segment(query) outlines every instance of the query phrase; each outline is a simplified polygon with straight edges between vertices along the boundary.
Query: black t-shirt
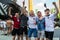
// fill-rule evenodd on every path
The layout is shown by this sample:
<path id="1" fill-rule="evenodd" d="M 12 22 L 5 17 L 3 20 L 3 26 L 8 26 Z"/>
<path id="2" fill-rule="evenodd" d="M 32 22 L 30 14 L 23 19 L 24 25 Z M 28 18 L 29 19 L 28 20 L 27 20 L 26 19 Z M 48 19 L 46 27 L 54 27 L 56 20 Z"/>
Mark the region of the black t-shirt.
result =
<path id="1" fill-rule="evenodd" d="M 28 17 L 23 14 L 20 16 L 21 20 L 21 27 L 27 26 Z"/>

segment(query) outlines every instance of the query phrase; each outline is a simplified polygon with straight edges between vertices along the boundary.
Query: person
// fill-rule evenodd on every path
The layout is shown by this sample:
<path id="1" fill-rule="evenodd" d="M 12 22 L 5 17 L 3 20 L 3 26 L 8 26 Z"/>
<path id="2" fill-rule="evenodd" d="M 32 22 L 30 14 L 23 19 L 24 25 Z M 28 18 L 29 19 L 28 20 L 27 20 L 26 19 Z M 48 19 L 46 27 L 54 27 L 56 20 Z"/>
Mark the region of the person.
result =
<path id="1" fill-rule="evenodd" d="M 28 29 L 29 27 L 28 32 L 28 40 L 31 40 L 32 35 L 32 33 L 35 39 L 36 40 L 37 40 L 37 28 L 36 19 L 36 15 L 35 17 L 34 12 L 35 11 L 31 10 L 28 17 L 29 18 L 28 23 Z"/>
<path id="2" fill-rule="evenodd" d="M 10 34 L 12 30 L 12 26 L 13 24 L 11 19 L 9 17 L 6 21 L 7 29 L 6 27 L 7 31 L 8 36 Z"/>
<path id="3" fill-rule="evenodd" d="M 58 13 L 58 9 L 55 2 L 53 2 L 53 6 L 54 5 L 56 10 L 55 11 L 54 13 L 50 14 L 50 10 L 48 9 L 45 10 L 45 15 L 46 13 L 45 20 L 45 24 L 46 28 L 45 26 L 45 32 L 46 40 L 53 40 L 54 30 L 54 20 L 56 17 Z"/>
<path id="4" fill-rule="evenodd" d="M 45 30 L 45 18 L 43 17 L 41 12 L 39 10 L 37 13 L 38 18 L 37 16 L 37 20 L 38 32 L 38 40 L 40 40 L 41 37 L 42 39 L 43 40 L 44 40 L 44 36 L 45 32 L 44 34 Z"/>
<path id="5" fill-rule="evenodd" d="M 9 15 L 12 19 L 14 21 L 12 33 L 13 39 L 11 40 L 15 40 L 15 39 L 17 35 L 17 40 L 20 40 L 20 22 L 19 13 L 17 12 L 16 11 L 13 17 L 10 12 L 12 11 L 9 11 Z M 9 10 L 11 9 L 10 7 Z"/>
<path id="6" fill-rule="evenodd" d="M 7 34 L 6 33 L 6 21 L 4 20 L 1 21 L 1 26 L 3 30 L 4 34 L 3 35 Z"/>
<path id="7" fill-rule="evenodd" d="M 15 13 L 15 16 L 11 16 L 11 17 L 13 20 L 14 21 L 13 28 L 12 32 L 13 40 L 15 40 L 17 34 L 17 36 L 18 40 L 20 40 L 20 20 L 18 16 L 19 16 L 19 13 Z"/>
<path id="8" fill-rule="evenodd" d="M 3 25 L 2 20 L 0 18 L 0 29 L 2 32 L 4 28 Z"/>
<path id="9" fill-rule="evenodd" d="M 22 13 L 20 17 L 21 19 L 21 32 L 22 38 L 21 39 L 23 40 L 24 35 L 23 37 L 24 33 L 26 37 L 26 40 L 28 40 L 28 34 L 27 25 L 28 27 L 27 22 L 28 21 L 27 12 L 25 10 L 24 13 Z"/>

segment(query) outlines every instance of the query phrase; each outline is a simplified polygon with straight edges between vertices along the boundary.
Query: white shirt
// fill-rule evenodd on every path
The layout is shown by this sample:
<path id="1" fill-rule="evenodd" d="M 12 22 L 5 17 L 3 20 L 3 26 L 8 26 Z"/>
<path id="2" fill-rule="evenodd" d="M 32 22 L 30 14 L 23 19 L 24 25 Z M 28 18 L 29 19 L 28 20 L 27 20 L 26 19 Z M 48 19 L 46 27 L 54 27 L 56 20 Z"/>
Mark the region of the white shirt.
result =
<path id="1" fill-rule="evenodd" d="M 54 14 L 50 14 L 50 15 L 45 17 L 45 24 L 46 26 L 45 31 L 54 31 L 54 20 L 56 17 L 56 13 Z"/>
<path id="2" fill-rule="evenodd" d="M 6 28 L 6 22 L 5 21 L 1 21 L 0 24 L 1 27 Z"/>
<path id="3" fill-rule="evenodd" d="M 28 19 L 29 17 L 28 24 L 29 29 L 30 28 L 34 28 L 32 29 L 36 28 L 37 30 L 37 25 L 33 23 L 36 23 L 36 17 L 35 16 L 33 17 L 29 16 Z"/>

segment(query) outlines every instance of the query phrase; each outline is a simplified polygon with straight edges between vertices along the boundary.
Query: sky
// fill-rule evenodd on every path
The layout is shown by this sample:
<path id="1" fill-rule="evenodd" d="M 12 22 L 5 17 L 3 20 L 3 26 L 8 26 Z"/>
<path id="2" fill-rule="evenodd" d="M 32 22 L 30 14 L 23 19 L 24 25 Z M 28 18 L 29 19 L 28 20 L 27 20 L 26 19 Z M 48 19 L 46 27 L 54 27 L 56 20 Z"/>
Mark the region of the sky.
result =
<path id="1" fill-rule="evenodd" d="M 34 0 L 32 1 L 33 3 L 33 9 L 35 12 L 37 8 L 38 11 L 42 11 L 40 12 L 44 13 L 45 7 L 44 8 L 44 3 L 46 3 L 46 4 L 49 9 L 54 8 L 54 5 L 53 7 L 52 2 L 57 2 L 59 0 Z M 17 4 L 21 6 L 22 6 L 22 3 L 24 0 L 17 0 Z M 28 0 L 25 0 L 25 7 L 26 5 L 27 7 L 27 11 L 28 9 Z"/>

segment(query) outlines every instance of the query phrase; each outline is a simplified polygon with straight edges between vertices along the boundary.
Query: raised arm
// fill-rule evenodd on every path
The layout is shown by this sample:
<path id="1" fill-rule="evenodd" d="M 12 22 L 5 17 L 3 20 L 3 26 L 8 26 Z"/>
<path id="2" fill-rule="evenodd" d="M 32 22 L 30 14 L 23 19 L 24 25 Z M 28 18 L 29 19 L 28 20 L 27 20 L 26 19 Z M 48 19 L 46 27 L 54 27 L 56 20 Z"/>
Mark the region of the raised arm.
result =
<path id="1" fill-rule="evenodd" d="M 9 14 L 8 14 L 12 19 L 11 11 L 12 7 L 9 7 Z"/>
<path id="2" fill-rule="evenodd" d="M 60 13 L 59 12 L 58 8 L 55 2 L 53 2 L 53 6 L 54 5 L 56 10 L 56 14 Z"/>

